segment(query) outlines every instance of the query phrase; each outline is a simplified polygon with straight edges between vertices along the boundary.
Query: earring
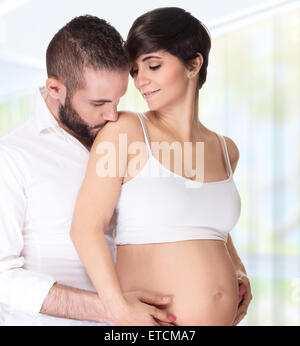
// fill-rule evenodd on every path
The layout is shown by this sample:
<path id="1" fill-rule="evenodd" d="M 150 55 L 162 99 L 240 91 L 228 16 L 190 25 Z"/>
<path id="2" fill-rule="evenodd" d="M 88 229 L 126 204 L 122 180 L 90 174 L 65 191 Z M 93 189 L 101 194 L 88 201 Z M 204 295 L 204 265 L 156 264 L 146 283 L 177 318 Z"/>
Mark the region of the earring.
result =
<path id="1" fill-rule="evenodd" d="M 187 77 L 190 79 L 192 79 L 194 76 L 194 74 L 192 73 Z"/>

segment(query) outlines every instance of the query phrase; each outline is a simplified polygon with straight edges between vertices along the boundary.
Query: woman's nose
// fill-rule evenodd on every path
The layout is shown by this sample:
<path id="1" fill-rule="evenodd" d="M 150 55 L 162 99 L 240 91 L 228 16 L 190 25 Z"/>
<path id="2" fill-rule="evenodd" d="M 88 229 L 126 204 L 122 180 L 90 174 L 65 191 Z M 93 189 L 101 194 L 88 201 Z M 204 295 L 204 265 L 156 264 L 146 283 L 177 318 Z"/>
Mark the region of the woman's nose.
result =
<path id="1" fill-rule="evenodd" d="M 136 76 L 135 81 L 135 85 L 137 89 L 142 90 L 144 90 L 142 89 L 150 83 L 150 81 L 148 77 L 143 74 L 140 73 Z"/>

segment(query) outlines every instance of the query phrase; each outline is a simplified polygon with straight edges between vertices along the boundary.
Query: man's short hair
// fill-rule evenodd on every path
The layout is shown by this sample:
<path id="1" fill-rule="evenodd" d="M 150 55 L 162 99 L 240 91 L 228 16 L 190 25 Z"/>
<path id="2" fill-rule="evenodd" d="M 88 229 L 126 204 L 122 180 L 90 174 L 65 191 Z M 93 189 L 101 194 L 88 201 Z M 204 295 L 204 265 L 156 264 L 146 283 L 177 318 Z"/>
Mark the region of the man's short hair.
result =
<path id="1" fill-rule="evenodd" d="M 116 29 L 104 20 L 94 16 L 88 15 L 84 15 L 73 19 L 58 31 L 52 39 L 48 46 L 46 54 L 46 64 L 48 77 L 52 77 L 61 81 L 66 87 L 70 95 L 75 91 L 84 87 L 84 78 L 83 73 L 85 66 L 97 70 L 105 69 L 109 71 L 118 70 L 122 70 L 129 67 L 128 60 L 124 47 L 124 42 L 121 36 Z"/>

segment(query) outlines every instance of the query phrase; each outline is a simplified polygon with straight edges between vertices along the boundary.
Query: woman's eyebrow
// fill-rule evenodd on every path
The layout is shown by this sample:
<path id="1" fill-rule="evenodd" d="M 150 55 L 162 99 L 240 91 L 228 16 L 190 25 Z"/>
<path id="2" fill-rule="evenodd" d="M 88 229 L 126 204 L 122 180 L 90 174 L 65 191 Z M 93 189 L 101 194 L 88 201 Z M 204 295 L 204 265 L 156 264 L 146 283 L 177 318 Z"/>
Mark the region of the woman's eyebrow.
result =
<path id="1" fill-rule="evenodd" d="M 143 62 L 152 58 L 156 58 L 161 59 L 161 57 L 157 56 L 148 56 L 144 58 L 143 57 L 142 62 Z"/>

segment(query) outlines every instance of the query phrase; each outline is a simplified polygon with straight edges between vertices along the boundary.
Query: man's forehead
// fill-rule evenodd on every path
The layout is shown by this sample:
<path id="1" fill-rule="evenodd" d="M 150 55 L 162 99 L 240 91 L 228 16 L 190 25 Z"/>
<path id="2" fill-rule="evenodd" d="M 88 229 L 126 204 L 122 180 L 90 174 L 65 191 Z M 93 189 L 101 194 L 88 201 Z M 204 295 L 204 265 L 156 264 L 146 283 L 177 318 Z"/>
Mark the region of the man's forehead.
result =
<path id="1" fill-rule="evenodd" d="M 83 71 L 85 79 L 95 80 L 101 79 L 105 81 L 106 80 L 122 78 L 125 78 L 129 76 L 129 67 L 128 69 L 126 68 L 118 70 L 119 69 L 113 70 L 99 69 L 95 69 L 86 67 Z"/>
<path id="2" fill-rule="evenodd" d="M 112 95 L 118 94 L 122 93 L 126 91 L 128 82 L 129 74 L 129 69 L 109 71 L 105 70 L 101 70 L 87 69 L 85 72 L 85 86 L 84 90 L 90 94 L 96 96 L 91 96 L 94 98 L 101 93 L 103 98 L 108 97 L 112 97 Z"/>

